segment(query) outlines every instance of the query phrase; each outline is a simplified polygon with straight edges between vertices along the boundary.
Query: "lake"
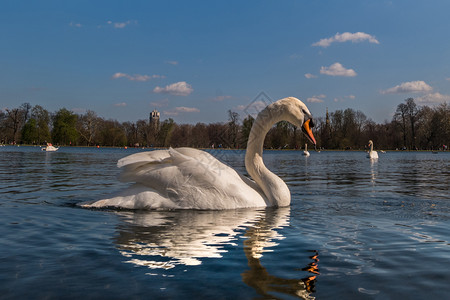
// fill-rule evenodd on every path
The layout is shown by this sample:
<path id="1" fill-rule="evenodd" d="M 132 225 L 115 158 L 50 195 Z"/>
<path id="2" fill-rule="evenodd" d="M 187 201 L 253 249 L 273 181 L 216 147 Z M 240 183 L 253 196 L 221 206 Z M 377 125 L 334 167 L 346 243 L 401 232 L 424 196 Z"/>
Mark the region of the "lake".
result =
<path id="1" fill-rule="evenodd" d="M 304 157 L 301 151 L 264 151 L 266 166 L 282 178 L 290 188 L 292 196 L 291 207 L 276 209 L 244 209 L 228 211 L 149 211 L 99 210 L 83 209 L 76 205 L 81 202 L 105 198 L 129 185 L 118 181 L 116 160 L 143 149 L 121 149 L 62 147 L 56 152 L 44 152 L 38 147 L 0 147 L 0 299 L 245 299 L 445 299 L 450 293 L 450 152 L 380 152 L 378 161 L 370 161 L 364 152 L 310 151 L 312 156 Z M 245 174 L 244 151 L 209 150 L 213 155 Z"/>

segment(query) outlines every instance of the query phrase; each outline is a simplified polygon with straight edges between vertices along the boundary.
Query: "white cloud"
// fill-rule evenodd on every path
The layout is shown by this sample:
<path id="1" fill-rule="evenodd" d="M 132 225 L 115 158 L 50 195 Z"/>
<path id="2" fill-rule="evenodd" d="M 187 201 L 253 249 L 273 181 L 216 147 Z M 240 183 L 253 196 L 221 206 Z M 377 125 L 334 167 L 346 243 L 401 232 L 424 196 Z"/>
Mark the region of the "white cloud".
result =
<path id="1" fill-rule="evenodd" d="M 349 32 L 345 32 L 341 34 L 337 32 L 335 36 L 328 38 L 323 39 L 311 45 L 314 46 L 318 46 L 326 48 L 335 42 L 339 42 L 340 43 L 350 41 L 354 43 L 359 42 L 365 41 L 369 41 L 371 43 L 379 44 L 379 41 L 373 36 L 369 34 L 362 32 L 351 33 Z"/>
<path id="2" fill-rule="evenodd" d="M 127 77 L 130 75 L 123 73 L 118 72 L 116 73 L 112 76 L 112 79 L 116 79 L 124 77 L 128 78 Z"/>
<path id="3" fill-rule="evenodd" d="M 307 79 L 316 78 L 319 76 L 315 75 L 308 73 L 307 73 L 304 75 Z"/>
<path id="4" fill-rule="evenodd" d="M 178 65 L 178 61 L 166 61 L 167 64 L 176 65 Z"/>
<path id="5" fill-rule="evenodd" d="M 337 62 L 328 67 L 321 67 L 320 72 L 322 74 L 333 76 L 337 76 L 352 77 L 356 76 L 358 74 L 352 69 L 347 69 L 341 64 Z"/>
<path id="6" fill-rule="evenodd" d="M 428 92 L 432 91 L 432 87 L 423 81 L 412 81 L 410 82 L 404 82 L 399 85 L 393 87 L 386 90 L 381 91 L 382 94 L 387 94 L 408 93 Z"/>
<path id="7" fill-rule="evenodd" d="M 136 26 L 137 22 L 138 21 L 133 21 L 129 20 L 124 22 L 119 22 L 107 21 L 107 23 L 108 25 L 118 29 L 122 29 L 128 26 L 128 25 L 135 24 Z"/>
<path id="8" fill-rule="evenodd" d="M 119 107 L 124 107 L 128 105 L 124 102 L 120 102 L 122 103 L 118 103 L 114 104 L 114 106 Z"/>
<path id="9" fill-rule="evenodd" d="M 356 96 L 352 95 L 347 95 L 349 96 L 337 97 L 336 97 L 332 100 L 335 102 L 346 102 L 348 99 L 352 100 L 356 99 Z"/>
<path id="10" fill-rule="evenodd" d="M 165 78 L 165 76 L 159 75 L 144 75 L 138 74 L 130 75 L 125 73 L 117 72 L 112 77 L 112 79 L 127 78 L 128 80 L 135 81 L 143 82 L 148 81 L 152 79 L 161 78 Z"/>
<path id="11" fill-rule="evenodd" d="M 176 116 L 180 114 L 181 113 L 197 113 L 201 111 L 197 108 L 189 107 L 176 107 L 173 109 L 168 111 L 164 111 L 164 114 L 167 115 L 172 116 Z"/>
<path id="12" fill-rule="evenodd" d="M 313 96 L 307 99 L 307 102 L 314 103 L 321 103 L 325 101 L 322 99 L 326 98 L 326 95 L 322 94 L 314 96 Z"/>
<path id="13" fill-rule="evenodd" d="M 155 93 L 159 93 L 175 95 L 180 96 L 186 96 L 192 93 L 193 92 L 193 88 L 187 83 L 183 81 L 179 82 L 168 85 L 163 88 L 158 86 L 154 88 L 153 92 Z"/>
<path id="14" fill-rule="evenodd" d="M 437 104 L 446 102 L 450 102 L 450 95 L 445 95 L 441 94 L 438 92 L 434 93 L 431 93 L 415 99 L 418 103 L 423 104 Z"/>
<path id="15" fill-rule="evenodd" d="M 71 22 L 70 21 L 69 26 L 74 27 L 81 28 L 82 26 L 82 24 L 81 23 L 77 23 Z"/>

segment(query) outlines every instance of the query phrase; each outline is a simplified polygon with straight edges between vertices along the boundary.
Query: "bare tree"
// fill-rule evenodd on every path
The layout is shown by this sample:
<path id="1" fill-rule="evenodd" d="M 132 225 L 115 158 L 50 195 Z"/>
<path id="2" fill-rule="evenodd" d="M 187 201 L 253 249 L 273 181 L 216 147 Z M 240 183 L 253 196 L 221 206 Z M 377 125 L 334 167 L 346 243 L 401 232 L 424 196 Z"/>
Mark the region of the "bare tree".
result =
<path id="1" fill-rule="evenodd" d="M 7 116 L 8 116 L 8 120 L 6 123 L 6 127 L 12 129 L 12 137 L 10 137 L 12 142 L 15 143 L 18 141 L 18 134 L 20 130 L 23 125 L 23 112 L 20 108 L 10 109 L 6 108 Z"/>
<path id="2" fill-rule="evenodd" d="M 409 120 L 411 128 L 411 147 L 412 149 L 416 149 L 416 140 L 415 127 L 419 110 L 416 105 L 413 98 L 409 98 L 405 100 L 406 104 L 407 113 Z"/>
<path id="3" fill-rule="evenodd" d="M 394 121 L 399 123 L 403 134 L 403 146 L 405 147 L 407 143 L 406 141 L 407 133 L 407 113 L 408 109 L 405 103 L 400 103 L 398 106 L 393 118 Z"/>
<path id="4" fill-rule="evenodd" d="M 99 118 L 95 112 L 90 110 L 88 110 L 85 114 L 80 116 L 78 119 L 77 126 L 77 130 L 80 135 L 86 142 L 88 146 L 92 145 L 94 142 L 94 138 L 97 133 L 99 124 L 100 122 Z"/>

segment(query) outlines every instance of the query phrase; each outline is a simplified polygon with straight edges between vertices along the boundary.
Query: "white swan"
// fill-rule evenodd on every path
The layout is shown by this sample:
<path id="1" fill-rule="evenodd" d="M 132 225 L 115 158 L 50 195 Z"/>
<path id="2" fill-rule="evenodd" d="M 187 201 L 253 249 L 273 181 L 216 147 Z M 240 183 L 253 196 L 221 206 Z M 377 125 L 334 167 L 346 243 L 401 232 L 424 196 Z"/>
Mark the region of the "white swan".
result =
<path id="1" fill-rule="evenodd" d="M 208 153 L 200 150 L 189 148 L 181 148 L 137 153 L 118 160 L 118 167 L 124 168 L 120 180 L 128 182 L 137 182 L 120 195 L 113 198 L 80 204 L 84 207 L 114 207 L 130 209 L 154 209 L 158 208 L 171 209 L 230 209 L 250 207 L 283 206 L 288 206 L 291 200 L 290 192 L 284 181 L 266 168 L 262 157 L 264 140 L 267 133 L 273 125 L 280 121 L 285 120 L 302 129 L 306 136 L 315 144 L 315 140 L 311 130 L 313 126 L 311 114 L 305 104 L 296 98 L 288 97 L 277 101 L 269 105 L 259 113 L 253 125 L 249 136 L 245 160 L 245 164 L 247 171 L 254 181 L 243 176 Z"/>
<path id="2" fill-rule="evenodd" d="M 305 150 L 303 151 L 303 155 L 308 156 L 306 157 L 310 156 L 310 154 L 307 149 L 307 144 L 305 144 Z"/>
<path id="3" fill-rule="evenodd" d="M 369 140 L 369 144 L 367 145 L 371 148 L 370 149 L 367 155 L 367 158 L 374 159 L 378 159 L 378 154 L 377 152 L 373 150 L 373 141 L 371 140 Z"/>
<path id="4" fill-rule="evenodd" d="M 43 151 L 47 151 L 49 152 L 53 151 L 57 151 L 59 148 L 54 147 L 51 143 L 47 143 L 47 146 L 40 149 Z"/>

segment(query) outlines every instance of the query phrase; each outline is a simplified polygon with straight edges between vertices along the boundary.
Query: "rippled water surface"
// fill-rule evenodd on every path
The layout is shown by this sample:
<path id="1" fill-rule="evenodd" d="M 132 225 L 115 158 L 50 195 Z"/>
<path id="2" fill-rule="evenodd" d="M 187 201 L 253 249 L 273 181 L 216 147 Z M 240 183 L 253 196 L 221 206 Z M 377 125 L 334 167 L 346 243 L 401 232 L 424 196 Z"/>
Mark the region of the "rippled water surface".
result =
<path id="1" fill-rule="evenodd" d="M 91 210 L 79 208 L 77 204 L 84 201 L 101 199 L 128 186 L 117 181 L 116 160 L 140 150 L 79 148 L 63 148 L 53 153 L 40 151 L 38 147 L 17 147 L 7 146 L 0 149 L 0 299 L 83 299 L 98 298 L 121 299 L 296 299 L 445 299 L 450 293 L 450 153 L 412 152 L 390 152 L 380 155 L 379 161 L 370 161 L 363 152 L 311 152 L 311 157 L 303 157 L 301 151 L 265 151 L 264 158 L 267 166 L 288 184 L 292 195 L 291 207 L 279 209 L 252 209 L 225 211 L 135 211 Z M 245 174 L 244 152 L 222 150 L 211 153 Z"/>

